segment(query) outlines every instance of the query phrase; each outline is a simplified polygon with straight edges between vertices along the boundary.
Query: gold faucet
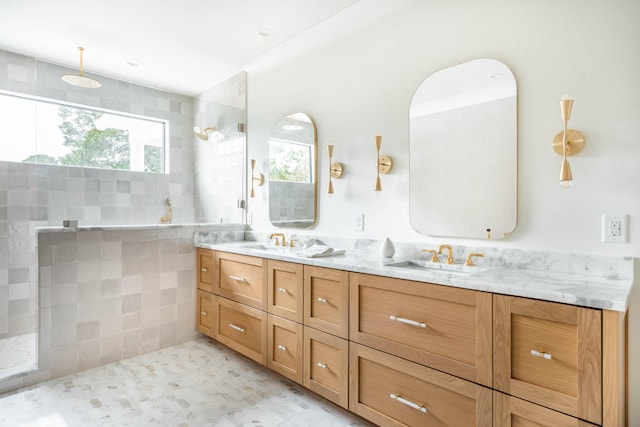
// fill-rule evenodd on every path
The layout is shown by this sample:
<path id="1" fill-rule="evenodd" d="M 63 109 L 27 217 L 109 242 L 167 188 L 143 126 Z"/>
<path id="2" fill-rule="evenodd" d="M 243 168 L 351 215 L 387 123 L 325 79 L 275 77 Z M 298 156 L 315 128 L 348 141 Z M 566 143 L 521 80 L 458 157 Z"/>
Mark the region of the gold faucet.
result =
<path id="1" fill-rule="evenodd" d="M 423 249 L 422 252 L 429 253 L 431 253 L 432 257 L 431 258 L 431 262 L 439 262 L 439 260 L 437 256 L 436 250 L 428 249 Z"/>
<path id="2" fill-rule="evenodd" d="M 464 265 L 467 266 L 474 266 L 474 263 L 473 263 L 471 258 L 474 257 L 484 257 L 484 254 L 480 253 L 469 253 L 467 257 Z"/>
<path id="3" fill-rule="evenodd" d="M 440 254 L 441 254 L 443 249 L 447 249 L 448 251 L 448 255 L 446 263 L 449 264 L 454 264 L 453 252 L 451 246 L 449 245 L 441 245 L 439 248 L 437 253 Z"/>
<path id="4" fill-rule="evenodd" d="M 166 200 L 168 207 L 168 213 L 167 217 L 163 216 L 162 218 L 161 216 L 161 221 L 163 224 L 172 222 L 172 203 L 170 198 L 167 198 Z"/>
<path id="5" fill-rule="evenodd" d="M 282 233 L 272 233 L 269 238 L 270 240 L 275 238 L 275 245 L 278 246 L 283 245 L 281 246 L 286 246 L 286 244 L 285 235 Z M 281 237 L 282 241 L 280 242 L 277 237 Z"/>

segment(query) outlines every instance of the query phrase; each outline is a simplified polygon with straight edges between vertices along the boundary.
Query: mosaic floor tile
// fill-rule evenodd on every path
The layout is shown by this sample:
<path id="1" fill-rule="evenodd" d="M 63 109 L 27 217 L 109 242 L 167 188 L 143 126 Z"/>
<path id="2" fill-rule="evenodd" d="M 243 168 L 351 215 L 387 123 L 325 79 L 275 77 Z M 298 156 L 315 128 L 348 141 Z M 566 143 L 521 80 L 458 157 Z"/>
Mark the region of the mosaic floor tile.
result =
<path id="1" fill-rule="evenodd" d="M 255 427 L 280 426 L 316 426 L 320 427 L 369 426 L 372 425 L 278 375 L 211 340 L 204 338 L 52 380 L 0 396 L 0 426 L 14 427 L 161 426 L 191 427 L 208 426 L 226 427 L 251 426 Z"/>

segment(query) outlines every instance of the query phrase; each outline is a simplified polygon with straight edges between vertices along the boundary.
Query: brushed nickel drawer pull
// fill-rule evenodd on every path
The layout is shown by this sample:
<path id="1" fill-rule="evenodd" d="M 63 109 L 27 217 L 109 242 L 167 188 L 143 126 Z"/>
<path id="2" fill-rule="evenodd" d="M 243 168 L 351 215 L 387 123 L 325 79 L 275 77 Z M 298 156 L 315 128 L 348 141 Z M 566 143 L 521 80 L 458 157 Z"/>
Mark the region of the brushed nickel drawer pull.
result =
<path id="1" fill-rule="evenodd" d="M 202 311 L 199 313 L 203 316 L 206 316 L 207 314 L 207 312 L 206 311 Z"/>
<path id="2" fill-rule="evenodd" d="M 420 405 L 403 398 L 402 398 L 400 394 L 392 394 L 394 393 L 390 394 L 390 398 L 396 400 L 401 403 L 412 408 L 417 410 L 423 413 L 427 413 L 428 412 L 424 405 Z"/>
<path id="3" fill-rule="evenodd" d="M 549 360 L 553 359 L 552 358 L 552 355 L 548 353 L 542 352 L 535 350 L 532 349 L 531 351 L 531 355 Z"/>
<path id="4" fill-rule="evenodd" d="M 286 346 L 278 345 L 277 347 L 278 349 L 283 351 L 287 351 L 287 347 Z"/>
<path id="5" fill-rule="evenodd" d="M 427 324 L 423 322 L 420 322 L 391 315 L 389 317 L 390 321 L 391 320 L 406 324 L 423 328 L 427 328 Z"/>
<path id="6" fill-rule="evenodd" d="M 208 269 L 203 267 L 202 269 L 201 267 L 201 272 L 208 272 Z"/>
<path id="7" fill-rule="evenodd" d="M 318 361 L 317 366 L 323 369 L 327 369 L 328 365 L 327 367 L 327 364 L 319 362 Z"/>
<path id="8" fill-rule="evenodd" d="M 320 297 L 316 299 L 318 300 L 316 301 L 323 303 L 328 303 L 328 300 L 326 298 Z"/>
<path id="9" fill-rule="evenodd" d="M 245 278 L 238 276 L 233 275 L 229 275 L 229 278 L 236 281 L 240 282 L 245 283 L 247 282 Z"/>
<path id="10" fill-rule="evenodd" d="M 239 326 L 235 325 L 231 323 L 230 322 L 229 327 L 235 330 L 244 333 L 246 329 Z"/>
<path id="11" fill-rule="evenodd" d="M 278 288 L 278 292 L 285 293 L 289 293 L 287 289 L 285 288 Z"/>

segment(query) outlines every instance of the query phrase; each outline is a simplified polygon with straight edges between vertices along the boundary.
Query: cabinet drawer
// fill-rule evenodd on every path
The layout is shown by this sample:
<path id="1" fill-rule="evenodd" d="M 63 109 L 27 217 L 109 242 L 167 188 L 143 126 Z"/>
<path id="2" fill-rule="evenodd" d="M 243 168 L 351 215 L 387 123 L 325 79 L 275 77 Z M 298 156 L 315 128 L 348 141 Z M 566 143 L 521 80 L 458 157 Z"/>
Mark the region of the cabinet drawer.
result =
<path id="1" fill-rule="evenodd" d="M 228 253 L 216 252 L 216 263 L 217 273 L 215 283 L 215 293 L 238 302 L 266 311 L 266 260 L 256 257 Z"/>
<path id="2" fill-rule="evenodd" d="M 196 296 L 196 329 L 209 337 L 215 338 L 215 333 L 214 322 L 216 317 L 214 311 L 216 302 L 215 300 L 216 296 L 208 292 L 198 289 Z"/>
<path id="3" fill-rule="evenodd" d="M 268 275 L 267 278 L 267 311 L 274 314 L 299 323 L 303 323 L 303 265 L 292 263 L 279 261 L 269 260 L 267 264 Z"/>
<path id="4" fill-rule="evenodd" d="M 492 386 L 492 294 L 476 291 L 390 278 L 351 273 L 350 340 L 488 386 Z"/>
<path id="5" fill-rule="evenodd" d="M 222 343 L 255 361 L 262 364 L 266 364 L 267 317 L 266 313 L 248 306 L 232 301 L 222 297 L 217 297 L 217 318 L 216 339 Z"/>
<path id="6" fill-rule="evenodd" d="M 528 426 L 543 427 L 595 427 L 595 425 L 544 407 L 498 392 L 494 392 L 494 427 L 524 427 Z"/>
<path id="7" fill-rule="evenodd" d="M 214 256 L 214 251 L 208 249 L 198 248 L 196 253 L 197 259 L 197 269 L 196 273 L 197 277 L 197 287 L 208 292 L 214 292 L 214 269 L 215 265 Z"/>
<path id="8" fill-rule="evenodd" d="M 473 383 L 355 343 L 351 343 L 350 352 L 350 410 L 367 419 L 381 426 L 475 426 L 490 427 L 492 423 L 492 393 L 490 389 Z"/>
<path id="9" fill-rule="evenodd" d="M 310 266 L 304 266 L 304 324 L 328 333 L 347 339 L 348 335 L 348 325 L 349 277 L 348 272 L 325 268 Z"/>
<path id="10" fill-rule="evenodd" d="M 327 399 L 345 408 L 348 408 L 348 376 L 349 360 L 348 355 L 349 349 L 347 340 L 304 326 L 304 386 Z"/>
<path id="11" fill-rule="evenodd" d="M 276 372 L 298 383 L 302 384 L 303 368 L 303 326 L 298 323 L 269 314 L 268 317 L 268 345 L 267 366 Z"/>
<path id="12" fill-rule="evenodd" d="M 494 295 L 494 361 L 495 389 L 597 424 L 602 421 L 602 340 L 601 336 L 602 315 L 599 310 L 522 298 Z"/>

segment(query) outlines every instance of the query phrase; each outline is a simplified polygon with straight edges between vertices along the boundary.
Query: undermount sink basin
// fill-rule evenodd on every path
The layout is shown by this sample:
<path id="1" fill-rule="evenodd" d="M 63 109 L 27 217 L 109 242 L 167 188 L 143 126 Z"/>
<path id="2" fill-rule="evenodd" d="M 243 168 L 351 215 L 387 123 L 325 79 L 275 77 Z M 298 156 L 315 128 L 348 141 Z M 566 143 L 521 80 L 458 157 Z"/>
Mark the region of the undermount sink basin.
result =
<path id="1" fill-rule="evenodd" d="M 386 266 L 415 270 L 419 270 L 433 272 L 439 272 L 444 274 L 463 275 L 470 275 L 484 271 L 487 269 L 476 266 L 466 266 L 462 264 L 456 264 L 436 263 L 424 260 L 408 260 L 406 261 L 402 261 L 389 264 Z"/>
<path id="2" fill-rule="evenodd" d="M 247 249 L 253 250 L 278 251 L 288 248 L 289 247 L 275 246 L 266 245 L 259 243 L 252 243 L 250 244 L 242 245 L 242 248 Z"/>

